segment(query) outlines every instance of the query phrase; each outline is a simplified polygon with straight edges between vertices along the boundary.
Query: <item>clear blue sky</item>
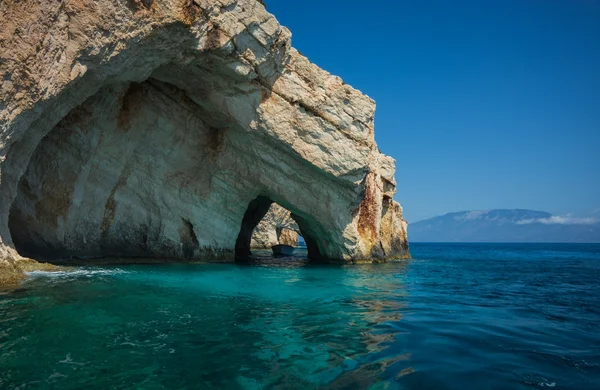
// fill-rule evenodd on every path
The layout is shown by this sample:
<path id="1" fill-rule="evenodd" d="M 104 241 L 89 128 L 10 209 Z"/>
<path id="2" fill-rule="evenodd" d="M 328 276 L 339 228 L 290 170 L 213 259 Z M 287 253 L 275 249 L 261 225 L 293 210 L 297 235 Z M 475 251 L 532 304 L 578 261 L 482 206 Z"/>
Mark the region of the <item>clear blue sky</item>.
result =
<path id="1" fill-rule="evenodd" d="M 406 219 L 411 222 L 452 211 L 499 208 L 528 208 L 562 215 L 572 213 L 577 216 L 600 215 L 600 0 L 415 0 L 411 1 L 265 0 L 268 10 L 293 32 L 293 45 L 315 63 L 377 100 L 375 132 L 380 149 L 397 160 L 398 201 L 403 205 Z"/>

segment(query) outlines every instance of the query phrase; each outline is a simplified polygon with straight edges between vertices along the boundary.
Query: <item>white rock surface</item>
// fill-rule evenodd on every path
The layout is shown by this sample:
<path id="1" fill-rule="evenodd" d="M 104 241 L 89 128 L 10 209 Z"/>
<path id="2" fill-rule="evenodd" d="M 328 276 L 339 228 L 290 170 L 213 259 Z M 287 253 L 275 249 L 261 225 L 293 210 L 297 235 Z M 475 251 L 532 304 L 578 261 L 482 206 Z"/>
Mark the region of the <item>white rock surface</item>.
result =
<path id="1" fill-rule="evenodd" d="M 379 153 L 373 137 L 374 101 L 311 63 L 289 45 L 291 35 L 257 0 L 114 0 L 26 1 L 6 0 L 0 3 L 0 188 L 0 259 L 8 270 L 21 255 L 38 258 L 119 256 L 232 261 L 249 250 L 251 232 L 273 200 L 291 211 L 306 240 L 311 258 L 342 262 L 377 261 L 408 256 L 406 229 L 400 206 L 392 200 L 395 192 L 394 160 Z"/>
<path id="2" fill-rule="evenodd" d="M 255 228 L 252 234 L 251 245 L 251 249 L 269 249 L 273 246 L 280 244 L 294 246 L 298 246 L 298 236 L 302 234 L 297 224 L 293 219 L 289 211 L 273 202 L 267 213 Z"/>

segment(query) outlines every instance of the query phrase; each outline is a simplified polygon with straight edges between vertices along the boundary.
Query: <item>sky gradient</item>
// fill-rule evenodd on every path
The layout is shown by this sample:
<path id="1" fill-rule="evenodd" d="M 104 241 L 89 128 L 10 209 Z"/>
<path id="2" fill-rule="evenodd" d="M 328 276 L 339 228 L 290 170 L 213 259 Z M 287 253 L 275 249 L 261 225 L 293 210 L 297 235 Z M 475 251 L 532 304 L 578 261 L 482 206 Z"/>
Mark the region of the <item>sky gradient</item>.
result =
<path id="1" fill-rule="evenodd" d="M 315 63 L 376 100 L 375 135 L 381 151 L 397 159 L 398 200 L 404 208 L 406 219 L 411 222 L 454 211 L 502 208 L 523 208 L 546 211 L 555 214 L 600 218 L 600 0 L 438 0 L 398 1 L 372 0 L 368 2 L 331 0 L 293 2 L 288 0 L 265 0 L 268 9 L 284 25 L 291 28 L 293 45 Z"/>

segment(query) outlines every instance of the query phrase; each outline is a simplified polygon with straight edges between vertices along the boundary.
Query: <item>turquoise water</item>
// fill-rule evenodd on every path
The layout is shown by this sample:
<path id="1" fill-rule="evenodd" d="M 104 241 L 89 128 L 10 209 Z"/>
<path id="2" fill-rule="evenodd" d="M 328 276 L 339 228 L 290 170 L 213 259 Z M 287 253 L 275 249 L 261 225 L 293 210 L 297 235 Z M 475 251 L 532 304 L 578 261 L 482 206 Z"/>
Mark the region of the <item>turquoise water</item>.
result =
<path id="1" fill-rule="evenodd" d="M 248 266 L 207 264 L 97 267 L 56 274 L 33 273 L 18 291 L 0 293 L 0 389 L 109 389 L 188 389 L 301 389 L 320 388 L 347 389 L 600 389 L 600 245 L 454 244 L 412 244 L 413 260 L 390 264 L 351 266 L 312 266 L 299 259 L 267 260 Z"/>

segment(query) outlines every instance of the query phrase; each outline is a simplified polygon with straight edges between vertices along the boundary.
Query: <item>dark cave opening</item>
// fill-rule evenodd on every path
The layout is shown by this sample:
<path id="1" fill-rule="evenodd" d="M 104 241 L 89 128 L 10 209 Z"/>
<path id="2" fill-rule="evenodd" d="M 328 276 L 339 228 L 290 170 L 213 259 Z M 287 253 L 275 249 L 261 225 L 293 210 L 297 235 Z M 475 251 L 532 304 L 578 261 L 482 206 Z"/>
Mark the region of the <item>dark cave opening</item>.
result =
<path id="1" fill-rule="evenodd" d="M 236 241 L 235 250 L 235 258 L 236 262 L 244 263 L 252 259 L 252 254 L 251 243 L 253 234 L 256 227 L 267 214 L 274 201 L 265 196 L 259 196 L 251 201 L 243 218 L 239 234 Z M 323 260 L 318 241 L 313 238 L 308 228 L 308 222 L 303 218 L 293 213 L 293 210 L 283 207 L 291 212 L 291 217 L 298 225 L 299 230 L 298 235 L 298 242 L 301 243 L 301 247 L 305 247 L 308 252 L 308 259 L 314 261 Z M 277 227 L 277 236 L 280 237 L 281 232 L 290 229 Z"/>

